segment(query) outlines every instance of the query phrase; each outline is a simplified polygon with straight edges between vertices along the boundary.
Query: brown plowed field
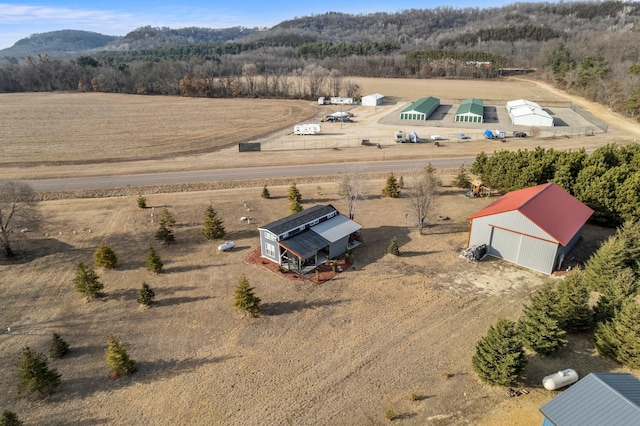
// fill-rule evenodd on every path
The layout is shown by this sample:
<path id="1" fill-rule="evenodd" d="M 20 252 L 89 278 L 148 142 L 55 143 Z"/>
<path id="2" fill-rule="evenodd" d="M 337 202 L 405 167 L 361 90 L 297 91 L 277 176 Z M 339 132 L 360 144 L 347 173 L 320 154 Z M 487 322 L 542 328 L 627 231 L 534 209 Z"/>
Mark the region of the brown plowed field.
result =
<path id="1" fill-rule="evenodd" d="M 258 244 L 258 226 L 287 215 L 287 185 L 269 187 L 272 199 L 261 199 L 261 187 L 178 193 L 146 194 L 149 209 L 138 209 L 135 197 L 57 200 L 40 203 L 44 220 L 40 230 L 15 234 L 15 247 L 21 254 L 15 262 L 0 261 L 0 409 L 12 409 L 28 425 L 219 425 L 384 425 L 387 410 L 395 411 L 398 425 L 529 425 L 542 423 L 538 407 L 555 395 L 541 388 L 542 377 L 559 369 L 575 368 L 582 376 L 592 371 L 622 371 L 613 363 L 597 355 L 588 336 L 570 336 L 570 345 L 556 358 L 531 357 L 522 386 L 531 393 L 508 399 L 503 388 L 480 384 L 469 363 L 477 341 L 500 316 L 517 319 L 530 293 L 548 277 L 494 259 L 473 265 L 457 255 L 467 241 L 467 217 L 493 199 L 466 199 L 461 191 L 448 186 L 454 171 L 440 171 L 445 184 L 424 235 L 418 235 L 408 215 L 408 200 L 380 198 L 383 179 L 368 181 L 369 198 L 361 203 L 355 219 L 363 225 L 363 245 L 353 252 L 354 265 L 323 284 L 282 278 L 275 272 L 244 260 Z M 249 166 L 235 147 L 198 155 L 188 153 L 217 149 L 210 141 L 255 140 L 274 143 L 290 137 L 291 125 L 324 114 L 313 102 L 203 100 L 93 94 L 0 95 L 0 108 L 43 105 L 51 136 L 37 126 L 39 114 L 19 125 L 0 115 L 1 142 L 12 154 L 1 159 L 0 177 L 28 177 L 196 168 Z M 375 110 L 357 109 L 353 128 L 333 123 L 322 128 L 337 141 L 377 133 L 386 139 L 395 127 L 379 121 L 416 93 L 415 84 L 434 85 L 424 96 L 438 96 L 434 88 L 442 84 L 449 100 L 500 92 L 497 85 L 480 82 L 402 81 L 362 80 L 363 92 L 380 92 L 396 100 Z M 62 374 L 62 387 L 44 402 L 16 401 L 16 363 L 24 345 L 47 354 L 52 332 L 57 331 L 73 348 L 67 357 L 49 362 Z M 73 289 L 74 266 L 79 262 L 92 263 L 92 254 L 102 241 L 112 246 L 119 258 L 119 267 L 112 271 L 96 270 L 106 288 L 102 299 L 87 304 Z M 540 145 L 561 148 L 633 141 L 633 124 L 618 117 L 607 134 L 588 137 L 510 140 L 497 146 L 507 149 Z M 479 140 L 466 143 L 446 143 L 444 147 L 389 145 L 384 154 L 394 158 L 467 155 L 497 147 L 496 143 Z M 140 368 L 131 378 L 109 380 L 104 356 L 108 333 L 116 333 Z M 200 235 L 207 204 L 212 203 L 237 248 L 223 254 Z M 297 149 L 261 152 L 261 164 L 335 160 L 335 149 Z M 256 319 L 245 317 L 233 309 L 233 291 L 243 273 L 262 300 L 262 315 Z M 329 176 L 325 182 L 299 184 L 304 207 L 328 202 L 343 210 L 335 183 Z M 158 213 L 168 207 L 177 221 L 175 246 L 161 246 L 154 240 Z M 222 105 L 241 105 L 261 127 L 237 135 Z M 584 260 L 611 231 L 589 226 L 575 252 L 575 261 Z M 158 249 L 167 270 L 153 276 L 144 269 L 144 251 L 151 243 Z M 369 147 L 345 146 L 337 154 L 353 161 L 381 156 L 379 150 Z M 144 280 L 156 291 L 156 305 L 140 310 L 135 295 Z M 91 103 L 113 119 L 95 127 L 112 134 L 108 138 L 91 129 L 101 115 L 89 115 Z M 529 82 L 508 83 L 520 97 L 537 85 Z M 401 257 L 385 254 L 392 236 L 399 240 Z M 91 159 L 93 164 L 53 164 Z M 254 101 L 271 107 L 250 109 Z M 126 156 L 135 161 L 115 161 Z"/>

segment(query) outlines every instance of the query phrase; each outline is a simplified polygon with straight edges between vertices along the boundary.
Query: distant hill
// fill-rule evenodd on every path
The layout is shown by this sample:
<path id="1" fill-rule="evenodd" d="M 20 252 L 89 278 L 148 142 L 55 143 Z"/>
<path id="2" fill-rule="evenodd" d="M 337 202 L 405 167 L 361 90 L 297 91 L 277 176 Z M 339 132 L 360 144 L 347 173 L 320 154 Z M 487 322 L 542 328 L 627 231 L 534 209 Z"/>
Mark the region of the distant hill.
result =
<path id="1" fill-rule="evenodd" d="M 640 2 L 614 1 L 588 1 L 584 2 L 531 3 L 521 2 L 494 8 L 461 8 L 441 7 L 430 9 L 414 9 L 391 13 L 375 13 L 355 15 L 333 12 L 286 20 L 269 29 L 237 27 L 218 29 L 192 27 L 179 29 L 143 26 L 122 37 L 107 36 L 91 32 L 67 30 L 36 34 L 19 41 L 11 48 L 0 50 L 0 56 L 21 57 L 46 53 L 54 57 L 65 57 L 94 54 L 98 51 L 130 52 L 171 46 L 261 42 L 260 47 L 266 44 L 294 46 L 307 42 L 350 43 L 393 43 L 399 45 L 402 51 L 437 49 L 478 50 L 501 54 L 521 63 L 528 64 L 545 42 L 582 44 L 593 55 L 606 55 L 610 50 L 620 51 L 637 46 L 640 24 Z"/>
<path id="2" fill-rule="evenodd" d="M 109 43 L 120 37 L 105 35 L 93 32 L 74 30 L 61 30 L 43 33 L 34 34 L 28 38 L 22 39 L 15 43 L 12 47 L 0 50 L 0 56 L 23 57 L 23 56 L 49 53 L 55 56 L 63 56 L 71 54 L 76 54 L 105 47 Z"/>

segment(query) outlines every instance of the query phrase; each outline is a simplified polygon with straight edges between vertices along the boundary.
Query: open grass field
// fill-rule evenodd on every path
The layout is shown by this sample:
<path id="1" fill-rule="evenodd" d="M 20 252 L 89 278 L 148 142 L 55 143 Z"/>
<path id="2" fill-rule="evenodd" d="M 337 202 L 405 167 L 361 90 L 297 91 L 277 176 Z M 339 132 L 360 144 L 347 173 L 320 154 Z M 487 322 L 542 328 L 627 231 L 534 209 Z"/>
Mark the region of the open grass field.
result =
<path id="1" fill-rule="evenodd" d="M 575 368 L 582 376 L 592 371 L 622 371 L 613 363 L 597 355 L 588 336 L 571 336 L 569 346 L 556 358 L 531 357 L 523 383 L 532 393 L 507 399 L 504 388 L 481 385 L 470 366 L 476 342 L 501 315 L 517 320 L 528 295 L 548 277 L 495 260 L 472 264 L 457 255 L 467 242 L 468 216 L 493 200 L 464 198 L 463 192 L 447 185 L 455 171 L 442 170 L 445 186 L 430 218 L 432 224 L 421 237 L 406 218 L 408 200 L 380 198 L 383 180 L 368 181 L 369 195 L 354 218 L 363 226 L 363 246 L 354 251 L 354 266 L 323 284 L 285 279 L 257 265 L 246 264 L 245 257 L 258 244 L 258 226 L 287 215 L 287 184 L 271 186 L 272 200 L 260 199 L 261 188 L 232 188 L 213 191 L 146 194 L 149 209 L 138 209 L 135 196 L 53 200 L 40 203 L 45 220 L 40 231 L 20 234 L 14 245 L 22 254 L 15 262 L 0 261 L 0 409 L 11 409 L 28 425 L 280 425 L 284 424 L 345 425 L 384 425 L 386 410 L 394 410 L 398 425 L 529 425 L 542 423 L 538 407 L 555 395 L 541 388 L 541 378 L 561 368 Z M 224 108 L 206 111 L 220 100 L 167 99 L 94 94 L 0 95 L 0 109 L 19 98 L 28 105 L 46 104 L 45 98 L 58 99 L 51 107 L 51 147 L 45 131 L 4 121 L 25 143 L 17 144 L 2 134 L 20 160 L 3 159 L 0 177 L 29 177 L 157 170 L 265 165 L 276 161 L 287 162 L 380 160 L 380 150 L 362 147 L 334 150 L 292 150 L 242 154 L 211 142 L 234 132 L 224 126 Z M 54 330 L 72 345 L 70 356 L 50 362 L 62 375 L 62 386 L 44 402 L 16 401 L 15 365 L 24 345 L 45 353 Z M 96 270 L 105 285 L 104 298 L 87 304 L 73 289 L 74 266 L 80 261 L 92 264 L 92 254 L 102 241 L 112 246 L 121 261 L 115 271 Z M 275 126 L 268 132 L 247 130 L 243 138 L 271 140 L 286 136 L 291 124 L 319 114 L 313 102 L 302 102 L 291 116 L 284 112 L 289 102 L 256 101 L 280 107 L 251 110 L 251 115 Z M 104 355 L 108 333 L 116 333 L 140 368 L 131 378 L 109 381 Z M 467 156 L 496 145 L 480 141 L 436 148 L 431 145 L 389 147 L 384 154 L 393 157 Z M 224 254 L 215 250 L 219 242 L 206 242 L 200 233 L 205 210 L 211 201 L 237 248 Z M 547 140 L 527 139 L 527 143 L 560 148 L 634 139 L 621 118 L 606 136 Z M 263 314 L 254 320 L 233 309 L 233 291 L 243 273 L 262 300 Z M 115 120 L 101 129 L 114 132 L 98 144 L 80 137 L 100 115 L 77 117 L 84 109 L 64 106 L 93 101 Z M 342 210 L 335 181 L 328 179 L 299 185 L 305 207 L 328 202 Z M 160 209 L 169 208 L 177 221 L 175 246 L 160 246 L 153 237 Z M 394 127 L 377 123 L 386 111 L 360 111 L 357 126 L 341 132 L 387 132 Z M 611 231 L 589 226 L 575 256 L 583 261 Z M 178 122 L 192 120 L 191 104 L 201 118 L 183 129 L 154 121 L 154 114 L 142 113 L 135 118 L 117 111 L 157 110 Z M 144 269 L 144 251 L 151 243 L 158 249 L 167 270 L 152 276 Z M 144 311 L 137 306 L 136 293 L 144 280 L 156 291 L 156 305 Z M 457 82 L 441 82 L 452 98 L 468 97 L 469 88 Z M 385 254 L 390 240 L 394 235 L 400 243 L 401 257 Z M 363 90 L 383 92 L 386 82 L 362 81 Z M 74 150 L 86 153 L 93 164 L 72 164 Z M 513 149 L 523 146 L 509 141 L 498 146 Z M 115 153 L 102 161 L 96 150 Z M 415 89 L 398 89 L 398 99 Z M 145 128 L 157 136 L 145 139 Z M 437 220 L 438 214 L 450 217 L 448 221 Z M 238 219 L 250 215 L 251 224 Z M 479 93 L 486 82 L 476 82 Z M 134 146 L 138 139 L 146 148 Z"/>

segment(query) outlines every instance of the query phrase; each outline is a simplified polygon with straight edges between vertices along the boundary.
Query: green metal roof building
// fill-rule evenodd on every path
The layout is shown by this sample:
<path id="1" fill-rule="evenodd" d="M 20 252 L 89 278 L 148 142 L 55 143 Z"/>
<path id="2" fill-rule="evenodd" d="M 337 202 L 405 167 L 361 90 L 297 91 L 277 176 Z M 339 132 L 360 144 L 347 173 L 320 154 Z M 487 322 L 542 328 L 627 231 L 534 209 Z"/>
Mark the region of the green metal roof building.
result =
<path id="1" fill-rule="evenodd" d="M 461 103 L 457 110 L 455 117 L 455 122 L 462 122 L 481 123 L 483 122 L 483 118 L 484 102 L 481 100 L 473 98 L 469 98 L 461 102 Z"/>
<path id="2" fill-rule="evenodd" d="M 403 110 L 402 110 L 400 114 L 400 118 L 404 120 L 426 120 L 440 105 L 440 99 L 432 97 L 426 97 L 428 98 L 423 98 L 412 104 Z"/>

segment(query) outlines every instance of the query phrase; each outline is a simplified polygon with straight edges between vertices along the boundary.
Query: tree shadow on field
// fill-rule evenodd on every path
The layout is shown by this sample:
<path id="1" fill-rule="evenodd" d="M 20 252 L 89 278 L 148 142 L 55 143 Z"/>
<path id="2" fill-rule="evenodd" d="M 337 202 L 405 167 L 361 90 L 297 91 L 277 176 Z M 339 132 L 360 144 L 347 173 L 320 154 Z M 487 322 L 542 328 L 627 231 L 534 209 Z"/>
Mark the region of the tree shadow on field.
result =
<path id="1" fill-rule="evenodd" d="M 261 304 L 260 309 L 261 314 L 268 316 L 272 316 L 285 315 L 304 310 L 337 305 L 344 302 L 340 300 L 322 300 L 313 302 L 299 301 L 281 302 L 265 303 Z"/>
<path id="2" fill-rule="evenodd" d="M 53 238 L 27 238 L 19 241 L 12 240 L 11 243 L 15 255 L 10 258 L 4 257 L 4 250 L 0 254 L 0 266 L 5 265 L 26 264 L 31 262 L 51 255 L 69 251 L 74 248 L 72 246 Z"/>
<path id="3" fill-rule="evenodd" d="M 191 372 L 206 365 L 223 362 L 234 356 L 217 357 L 193 359 L 193 358 L 181 360 L 177 359 L 149 361 L 136 361 L 137 369 L 135 373 L 130 376 L 126 376 L 113 379 L 109 378 L 109 370 L 106 363 L 99 376 L 94 375 L 63 380 L 59 390 L 49 399 L 53 402 L 74 399 L 84 399 L 98 392 L 108 392 L 126 387 L 136 383 L 149 383 Z"/>
<path id="4" fill-rule="evenodd" d="M 215 298 L 212 296 L 183 296 L 181 297 L 173 297 L 162 299 L 156 299 L 153 304 L 154 308 L 177 305 L 182 304 L 195 302 Z"/>

